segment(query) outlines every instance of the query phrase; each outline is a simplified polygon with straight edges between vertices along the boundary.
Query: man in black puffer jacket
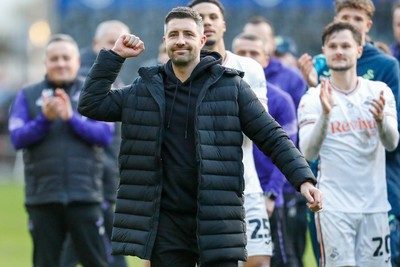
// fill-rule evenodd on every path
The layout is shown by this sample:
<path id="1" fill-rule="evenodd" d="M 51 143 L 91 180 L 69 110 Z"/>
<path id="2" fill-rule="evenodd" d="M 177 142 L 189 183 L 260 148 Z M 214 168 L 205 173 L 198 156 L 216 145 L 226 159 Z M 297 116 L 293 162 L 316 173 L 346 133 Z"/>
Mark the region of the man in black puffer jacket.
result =
<path id="1" fill-rule="evenodd" d="M 125 59 L 129 57 L 136 57 L 144 51 L 144 43 L 135 35 L 122 35 L 111 50 L 102 50 L 89 74 L 79 101 L 78 111 L 92 119 L 107 121 L 122 121 L 122 143 L 119 157 L 121 181 L 117 196 L 113 233 L 113 253 L 118 254 L 132 255 L 151 260 L 152 266 L 193 266 L 197 263 L 201 266 L 237 266 L 237 260 L 246 260 L 243 197 L 244 188 L 242 154 L 243 133 L 250 137 L 264 153 L 268 155 L 290 181 L 307 199 L 312 210 L 316 211 L 322 208 L 322 197 L 320 191 L 313 186 L 316 182 L 305 160 L 282 129 L 265 110 L 251 89 L 242 79 L 243 73 L 220 66 L 221 56 L 214 52 L 200 52 L 205 42 L 202 20 L 198 13 L 187 7 L 180 7 L 172 10 L 165 19 L 165 34 L 164 39 L 170 60 L 165 65 L 139 69 L 140 76 L 132 85 L 119 90 L 109 90 Z"/>

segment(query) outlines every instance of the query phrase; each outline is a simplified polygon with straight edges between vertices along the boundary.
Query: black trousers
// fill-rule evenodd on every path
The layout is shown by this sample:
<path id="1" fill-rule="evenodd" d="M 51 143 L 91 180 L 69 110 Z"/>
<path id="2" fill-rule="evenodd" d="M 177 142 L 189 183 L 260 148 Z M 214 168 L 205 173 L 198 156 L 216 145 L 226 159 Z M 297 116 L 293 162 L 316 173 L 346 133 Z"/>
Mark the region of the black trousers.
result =
<path id="1" fill-rule="evenodd" d="M 294 267 L 298 266 L 297 262 L 297 258 L 295 258 L 294 246 L 293 242 L 289 239 L 287 229 L 287 225 L 284 207 L 275 207 L 274 211 L 270 219 L 271 233 L 274 246 L 273 256 L 271 258 L 271 267 Z"/>
<path id="2" fill-rule="evenodd" d="M 302 259 L 305 251 L 307 229 L 308 225 L 307 220 L 307 210 L 306 201 L 304 197 L 297 193 L 296 192 L 284 194 L 285 204 L 285 208 L 287 239 L 289 243 L 293 244 L 294 254 L 290 257 L 288 253 L 288 262 L 290 267 L 303 267 Z"/>
<path id="3" fill-rule="evenodd" d="M 104 201 L 101 206 L 102 211 L 104 219 L 104 223 L 106 234 L 107 239 L 105 241 L 105 245 L 107 256 L 107 260 L 109 263 L 110 267 L 127 267 L 127 263 L 125 257 L 121 255 L 111 255 L 111 236 L 113 224 L 114 209 L 112 203 L 108 202 L 109 201 Z M 60 267 L 76 267 L 80 261 L 70 235 L 68 235 L 65 243 L 64 244 L 61 259 Z"/>
<path id="4" fill-rule="evenodd" d="M 35 267 L 54 267 L 59 266 L 62 247 L 67 234 L 69 233 L 74 244 L 77 249 L 77 253 L 83 266 L 88 267 L 108 267 L 104 242 L 104 221 L 99 204 L 77 203 L 72 203 L 68 205 L 58 204 L 32 205 L 26 207 L 29 215 L 29 225 L 33 243 L 33 262 Z"/>
<path id="5" fill-rule="evenodd" d="M 158 231 L 150 261 L 152 267 L 195 267 L 197 263 L 201 267 L 238 267 L 238 262 L 236 261 L 210 262 L 204 263 L 199 262 L 199 255 L 196 234 L 196 224 L 195 215 L 185 215 L 178 213 L 174 213 L 166 211 L 162 211 L 160 215 Z"/>

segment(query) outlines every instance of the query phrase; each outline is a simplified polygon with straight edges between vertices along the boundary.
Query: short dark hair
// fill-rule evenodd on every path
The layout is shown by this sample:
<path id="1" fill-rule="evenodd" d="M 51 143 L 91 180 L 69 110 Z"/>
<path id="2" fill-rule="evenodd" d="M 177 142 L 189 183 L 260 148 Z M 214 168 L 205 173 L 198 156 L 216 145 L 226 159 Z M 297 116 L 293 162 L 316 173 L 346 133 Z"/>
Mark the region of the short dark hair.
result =
<path id="1" fill-rule="evenodd" d="M 271 25 L 271 22 L 267 19 L 265 17 L 259 16 L 254 16 L 250 18 L 247 23 L 254 24 L 258 24 L 265 23 Z"/>
<path id="2" fill-rule="evenodd" d="M 236 36 L 234 38 L 232 42 L 232 46 L 234 46 L 235 42 L 239 40 L 256 41 L 261 41 L 263 48 L 265 44 L 263 40 L 259 37 L 258 36 L 251 33 L 247 33 L 243 32 L 241 33 L 240 33 Z"/>
<path id="3" fill-rule="evenodd" d="M 264 17 L 260 16 L 253 16 L 246 22 L 249 24 L 258 25 L 263 23 L 268 25 L 271 29 L 273 35 L 275 34 L 274 32 L 274 28 L 271 22 L 271 21 Z"/>
<path id="4" fill-rule="evenodd" d="M 198 26 L 203 32 L 203 22 L 201 17 L 198 12 L 194 11 L 192 8 L 188 7 L 176 7 L 171 10 L 166 16 L 164 24 L 166 26 L 170 20 L 175 19 L 181 19 L 188 18 L 193 19 Z"/>
<path id="5" fill-rule="evenodd" d="M 55 34 L 51 36 L 47 43 L 45 47 L 45 54 L 47 55 L 48 50 L 47 50 L 51 44 L 61 42 L 65 42 L 71 44 L 74 48 L 75 49 L 78 56 L 80 55 L 79 50 L 78 44 L 77 43 L 70 35 L 66 34 L 58 33 L 60 34 Z"/>
<path id="6" fill-rule="evenodd" d="M 335 0 L 335 10 L 336 14 L 340 12 L 343 8 L 352 8 L 357 9 L 364 10 L 371 19 L 374 15 L 375 9 L 374 3 L 370 0 Z"/>
<path id="7" fill-rule="evenodd" d="M 357 43 L 357 44 L 361 46 L 362 44 L 362 36 L 361 32 L 357 28 L 350 24 L 346 22 L 340 22 L 342 21 L 338 22 L 333 22 L 329 24 L 324 28 L 322 36 L 322 45 L 324 46 L 328 38 L 333 34 L 340 31 L 348 30 L 351 32 L 354 39 Z"/>
<path id="8" fill-rule="evenodd" d="M 127 33 L 131 32 L 130 31 L 129 27 L 126 24 L 119 20 L 107 20 L 98 24 L 95 31 L 94 39 L 98 40 L 104 38 L 104 35 L 107 30 L 111 28 L 115 29 L 115 28 L 122 32 Z"/>
<path id="9" fill-rule="evenodd" d="M 225 15 L 224 8 L 222 4 L 219 0 L 193 0 L 187 4 L 187 6 L 192 8 L 196 5 L 203 3 L 210 3 L 215 5 L 219 8 L 222 15 L 225 20 Z"/>
<path id="10" fill-rule="evenodd" d="M 233 43 L 236 40 L 242 40 L 257 41 L 261 41 L 263 40 L 256 35 L 250 33 L 246 33 L 242 32 L 243 33 L 240 33 L 234 38 Z"/>
<path id="11" fill-rule="evenodd" d="M 60 34 L 55 34 L 51 36 L 46 45 L 47 48 L 50 44 L 57 42 L 67 42 L 72 44 L 78 48 L 77 42 L 69 35 L 67 34 L 58 33 Z"/>

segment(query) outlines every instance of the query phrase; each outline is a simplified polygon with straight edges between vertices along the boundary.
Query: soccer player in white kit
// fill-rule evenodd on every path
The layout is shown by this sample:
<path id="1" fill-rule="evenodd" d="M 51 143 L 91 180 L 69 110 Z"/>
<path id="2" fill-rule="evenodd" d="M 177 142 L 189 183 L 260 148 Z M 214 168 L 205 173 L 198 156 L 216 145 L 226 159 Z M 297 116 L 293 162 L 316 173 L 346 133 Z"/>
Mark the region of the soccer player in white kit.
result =
<path id="1" fill-rule="evenodd" d="M 269 219 L 262 193 L 263 192 L 260 184 L 255 166 L 253 154 L 253 142 L 244 135 L 244 140 L 242 145 L 244 170 L 245 188 L 244 194 L 245 200 L 244 206 L 246 214 L 247 242 L 248 261 L 244 265 L 245 267 L 262 266 L 269 266 L 273 248 L 272 243 Z M 252 59 L 236 55 L 225 49 L 223 35 L 226 29 L 222 6 L 218 1 L 211 2 L 193 1 L 189 5 L 202 16 L 203 20 L 204 28 L 207 39 L 204 49 L 215 51 L 221 54 L 223 58 L 222 66 L 233 68 L 245 72 L 243 79 L 248 83 L 267 110 L 266 85 L 266 79 L 262 68 L 260 64 Z"/>
<path id="2" fill-rule="evenodd" d="M 385 178 L 385 149 L 391 151 L 397 147 L 398 140 L 396 103 L 392 91 L 385 83 L 367 80 L 356 75 L 356 62 L 362 53 L 361 34 L 357 29 L 345 22 L 333 22 L 325 28 L 322 37 L 323 51 L 332 75 L 330 80 L 323 80 L 319 86 L 310 89 L 301 99 L 298 110 L 300 148 L 308 161 L 320 158 L 318 185 L 324 196 L 324 209 L 315 215 L 321 251 L 321 266 L 355 266 L 372 267 L 391 266 L 390 257 L 389 223 L 387 213 L 390 208 L 387 198 L 387 192 Z"/>

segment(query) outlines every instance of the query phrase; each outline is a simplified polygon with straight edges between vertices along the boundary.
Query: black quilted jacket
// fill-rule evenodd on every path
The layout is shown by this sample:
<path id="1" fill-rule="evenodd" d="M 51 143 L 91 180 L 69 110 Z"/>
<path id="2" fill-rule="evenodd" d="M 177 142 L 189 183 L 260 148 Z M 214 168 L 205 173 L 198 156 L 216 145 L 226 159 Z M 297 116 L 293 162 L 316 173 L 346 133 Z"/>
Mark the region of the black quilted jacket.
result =
<path id="1" fill-rule="evenodd" d="M 208 70 L 209 79 L 203 86 L 199 95 L 195 115 L 196 154 L 199 174 L 197 202 L 197 238 L 201 262 L 221 260 L 246 260 L 246 244 L 243 201 L 244 184 L 241 146 L 243 138 L 242 132 L 249 136 L 277 165 L 297 189 L 306 180 L 315 181 L 307 163 L 282 129 L 265 110 L 248 85 L 242 80 L 238 71 L 215 64 Z M 163 66 L 159 67 L 143 68 L 139 70 L 140 77 L 131 85 L 120 90 L 109 90 L 125 60 L 112 52 L 102 50 L 90 72 L 80 98 L 78 111 L 91 119 L 110 121 L 122 121 L 122 140 L 119 158 L 121 180 L 117 196 L 113 233 L 112 237 L 114 254 L 134 255 L 146 259 L 150 258 L 157 231 L 163 178 L 161 156 L 161 147 L 164 128 L 165 104 L 163 81 Z M 220 56 L 215 53 L 209 52 L 208 56 L 214 56 L 217 60 Z"/>

